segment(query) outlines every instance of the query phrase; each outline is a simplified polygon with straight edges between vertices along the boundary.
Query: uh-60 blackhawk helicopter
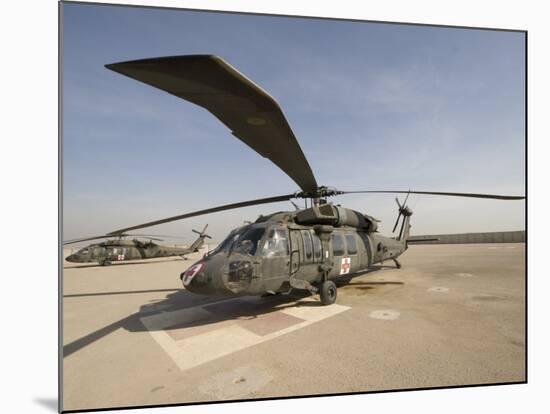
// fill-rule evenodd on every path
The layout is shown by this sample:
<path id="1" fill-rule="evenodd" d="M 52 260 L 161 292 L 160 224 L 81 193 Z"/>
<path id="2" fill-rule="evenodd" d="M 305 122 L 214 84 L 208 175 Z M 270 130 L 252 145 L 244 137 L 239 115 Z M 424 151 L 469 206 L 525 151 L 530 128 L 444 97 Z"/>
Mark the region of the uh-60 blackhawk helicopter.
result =
<path id="1" fill-rule="evenodd" d="M 116 237 L 102 242 L 89 245 L 66 257 L 66 261 L 74 263 L 89 263 L 96 262 L 100 265 L 104 266 L 109 265 L 113 262 L 159 258 L 163 257 L 180 256 L 185 259 L 185 255 L 197 252 L 204 244 L 206 238 L 211 238 L 206 232 L 208 224 L 201 231 L 191 230 L 200 235 L 189 247 L 181 248 L 162 245 L 152 242 L 154 241 L 163 241 L 151 235 L 119 233 Z M 107 238 L 103 235 L 71 240 L 62 243 L 66 245 L 91 240 Z M 143 241 L 136 238 L 131 240 L 123 239 L 130 236 L 140 237 L 147 240 Z M 159 236 L 162 237 L 170 237 L 174 238 L 174 236 Z"/>
<path id="2" fill-rule="evenodd" d="M 377 232 L 377 220 L 368 215 L 327 202 L 328 197 L 345 194 L 370 193 L 390 193 L 421 194 L 507 200 L 519 200 L 525 197 L 467 193 L 420 191 L 344 191 L 318 185 L 310 167 L 283 113 L 275 99 L 248 78 L 219 57 L 210 55 L 189 55 L 147 59 L 105 65 L 109 69 L 155 87 L 207 109 L 231 130 L 232 134 L 262 156 L 269 159 L 289 176 L 302 190 L 294 193 L 224 205 L 136 225 L 111 232 L 107 236 L 115 236 L 131 231 L 182 219 L 238 208 L 302 198 L 311 201 L 308 208 L 277 212 L 259 217 L 256 221 L 233 230 L 221 244 L 181 274 L 181 280 L 187 290 L 201 294 L 259 295 L 285 292 L 291 289 L 305 289 L 319 294 L 324 305 L 334 303 L 337 295 L 336 281 L 346 279 L 376 263 L 392 260 L 399 266 L 398 258 L 407 248 L 412 210 L 404 203 L 398 203 L 399 210 L 394 232 L 403 216 L 397 237 L 384 237 Z"/>

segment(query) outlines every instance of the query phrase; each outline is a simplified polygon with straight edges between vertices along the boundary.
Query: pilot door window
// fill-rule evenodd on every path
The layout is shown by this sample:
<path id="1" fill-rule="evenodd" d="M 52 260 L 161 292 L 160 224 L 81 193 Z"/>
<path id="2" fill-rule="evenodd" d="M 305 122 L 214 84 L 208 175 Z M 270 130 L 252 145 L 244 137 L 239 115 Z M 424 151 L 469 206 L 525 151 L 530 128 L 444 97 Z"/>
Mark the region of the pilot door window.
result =
<path id="1" fill-rule="evenodd" d="M 275 257 L 288 256 L 289 252 L 289 248 L 287 234 L 285 230 L 281 229 L 271 229 L 265 242 L 262 251 L 262 257 Z"/>
<path id="2" fill-rule="evenodd" d="M 301 231 L 302 235 L 304 250 L 304 259 L 305 263 L 312 262 L 313 254 L 313 246 L 311 234 L 308 230 L 305 230 Z"/>
<path id="3" fill-rule="evenodd" d="M 320 240 L 318 236 L 314 233 L 311 234 L 312 237 L 313 245 L 314 262 L 320 262 L 322 258 L 322 245 Z"/>

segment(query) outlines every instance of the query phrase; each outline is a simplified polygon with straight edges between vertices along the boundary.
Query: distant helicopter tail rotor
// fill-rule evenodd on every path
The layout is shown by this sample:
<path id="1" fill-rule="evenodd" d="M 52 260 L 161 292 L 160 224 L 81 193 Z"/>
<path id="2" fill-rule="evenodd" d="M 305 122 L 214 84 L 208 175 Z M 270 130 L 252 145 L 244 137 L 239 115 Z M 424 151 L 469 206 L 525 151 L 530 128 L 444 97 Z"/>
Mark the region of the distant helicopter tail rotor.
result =
<path id="1" fill-rule="evenodd" d="M 197 231 L 199 230 L 192 229 L 193 232 L 199 234 L 199 236 L 203 238 L 207 238 L 211 239 L 213 238 L 209 235 L 205 233 L 208 226 L 208 224 L 206 224 L 202 231 Z"/>

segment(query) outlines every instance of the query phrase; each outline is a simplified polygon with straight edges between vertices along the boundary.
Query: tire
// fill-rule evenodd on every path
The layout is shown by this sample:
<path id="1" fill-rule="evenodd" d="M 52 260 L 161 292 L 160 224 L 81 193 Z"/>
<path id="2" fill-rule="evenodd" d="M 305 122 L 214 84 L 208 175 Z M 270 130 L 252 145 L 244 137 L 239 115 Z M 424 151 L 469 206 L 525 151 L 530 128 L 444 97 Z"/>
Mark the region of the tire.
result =
<path id="1" fill-rule="evenodd" d="M 322 305 L 329 305 L 333 304 L 336 300 L 337 296 L 337 288 L 334 282 L 330 280 L 326 280 L 321 284 L 320 293 L 320 297 Z"/>
<path id="2" fill-rule="evenodd" d="M 100 265 L 103 266 L 107 266 L 111 265 L 111 262 L 109 260 L 105 260 L 101 262 Z"/>

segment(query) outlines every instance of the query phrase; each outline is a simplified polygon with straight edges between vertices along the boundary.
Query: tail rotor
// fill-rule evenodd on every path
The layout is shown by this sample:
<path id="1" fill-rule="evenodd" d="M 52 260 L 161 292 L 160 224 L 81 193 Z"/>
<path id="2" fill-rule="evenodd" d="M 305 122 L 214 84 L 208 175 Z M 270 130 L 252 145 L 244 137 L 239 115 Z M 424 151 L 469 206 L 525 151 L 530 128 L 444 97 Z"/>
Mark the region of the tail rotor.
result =
<path id="1" fill-rule="evenodd" d="M 401 217 L 402 213 L 402 208 L 403 208 L 399 201 L 398 197 L 396 197 L 395 200 L 399 208 L 399 213 L 392 231 L 394 234 L 397 227 Z"/>
<path id="2" fill-rule="evenodd" d="M 200 237 L 203 238 L 207 238 L 211 239 L 213 238 L 209 235 L 205 233 L 208 226 L 208 224 L 206 224 L 202 231 L 197 231 L 199 230 L 192 229 L 193 232 L 199 234 Z"/>
<path id="3" fill-rule="evenodd" d="M 409 223 L 410 217 L 412 214 L 412 210 L 406 205 L 410 192 L 408 192 L 402 205 L 397 197 L 395 199 L 399 209 L 399 213 L 392 231 L 394 234 L 400 222 L 401 217 L 403 216 L 402 224 L 397 239 L 400 240 L 408 237 L 409 227 L 410 227 Z"/>

